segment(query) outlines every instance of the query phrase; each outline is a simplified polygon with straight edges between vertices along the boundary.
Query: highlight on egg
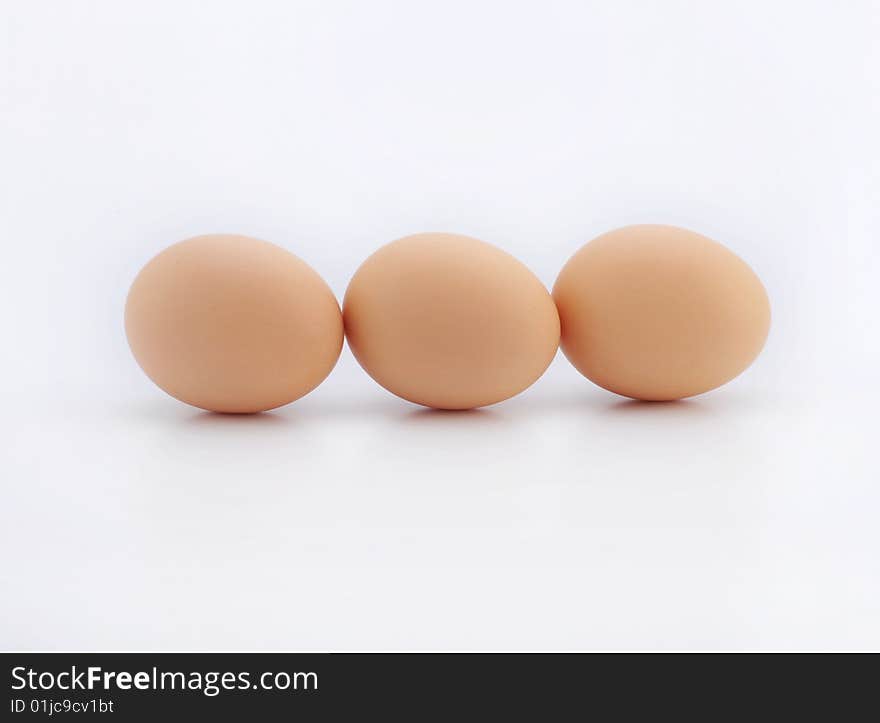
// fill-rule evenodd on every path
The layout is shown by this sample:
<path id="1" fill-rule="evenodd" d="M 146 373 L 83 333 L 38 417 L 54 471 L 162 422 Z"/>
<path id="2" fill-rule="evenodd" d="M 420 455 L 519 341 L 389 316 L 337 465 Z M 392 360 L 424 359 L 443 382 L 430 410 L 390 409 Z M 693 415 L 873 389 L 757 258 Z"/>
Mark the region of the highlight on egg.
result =
<path id="1" fill-rule="evenodd" d="M 560 329 L 557 311 L 550 294 L 534 274 L 514 257 L 492 245 L 466 236 L 447 233 L 421 233 L 396 240 L 380 248 L 359 267 L 349 284 L 342 307 L 347 340 L 358 362 L 376 382 L 399 397 L 425 406 L 443 409 L 468 409 L 497 403 L 521 392 L 534 383 L 548 367 L 558 347 Z"/>
<path id="2" fill-rule="evenodd" d="M 343 341 L 341 309 L 331 290 L 316 272 L 298 257 L 271 243 L 241 235 L 215 234 L 194 237 L 170 246 L 147 263 L 132 284 L 125 307 L 125 329 L 133 355 L 148 377 L 170 395 L 191 405 L 216 412 L 251 413 L 275 408 L 296 400 L 315 388 L 332 370 L 340 354 Z"/>
<path id="3" fill-rule="evenodd" d="M 744 261 L 724 246 L 696 232 L 665 225 L 633 225 L 605 233 L 582 247 L 562 268 L 553 290 L 562 325 L 561 348 L 568 359 L 584 376 L 607 390 L 636 399 L 658 401 L 691 397 L 719 387 L 742 373 L 760 353 L 769 332 L 770 308 L 767 294 L 759 278 Z"/>

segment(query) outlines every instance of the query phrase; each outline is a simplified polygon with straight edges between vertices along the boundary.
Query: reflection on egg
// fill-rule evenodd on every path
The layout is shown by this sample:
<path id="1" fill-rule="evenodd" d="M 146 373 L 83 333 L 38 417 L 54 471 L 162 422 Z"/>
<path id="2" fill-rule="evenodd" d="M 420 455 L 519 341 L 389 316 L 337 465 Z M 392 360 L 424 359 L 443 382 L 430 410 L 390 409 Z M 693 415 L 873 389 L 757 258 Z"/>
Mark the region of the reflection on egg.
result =
<path id="1" fill-rule="evenodd" d="M 601 235 L 580 249 L 561 270 L 553 291 L 562 324 L 562 349 L 569 360 L 585 376 L 602 387 L 622 395 L 645 400 L 672 400 L 700 394 L 726 383 L 744 371 L 762 350 L 770 326 L 770 305 L 763 285 L 748 265 L 724 246 L 690 230 L 660 225 L 629 226 Z"/>
<path id="2" fill-rule="evenodd" d="M 125 327 L 132 353 L 147 375 L 168 394 L 182 401 L 212 411 L 241 413 L 262 411 L 286 404 L 311 391 L 330 373 L 340 354 L 343 337 L 341 312 L 331 289 L 307 264 L 280 247 L 256 239 L 234 235 L 206 235 L 185 240 L 164 250 L 146 265 L 132 284 L 125 310 Z"/>
<path id="3" fill-rule="evenodd" d="M 350 347 L 361 365 L 379 384 L 400 397 L 433 408 L 466 409 L 493 404 L 520 393 L 538 379 L 553 359 L 559 342 L 559 321 L 554 303 L 543 284 L 519 261 L 492 245 L 465 236 L 442 233 L 423 233 L 399 239 L 379 249 L 360 266 L 348 287 L 343 306 L 345 328 Z"/>

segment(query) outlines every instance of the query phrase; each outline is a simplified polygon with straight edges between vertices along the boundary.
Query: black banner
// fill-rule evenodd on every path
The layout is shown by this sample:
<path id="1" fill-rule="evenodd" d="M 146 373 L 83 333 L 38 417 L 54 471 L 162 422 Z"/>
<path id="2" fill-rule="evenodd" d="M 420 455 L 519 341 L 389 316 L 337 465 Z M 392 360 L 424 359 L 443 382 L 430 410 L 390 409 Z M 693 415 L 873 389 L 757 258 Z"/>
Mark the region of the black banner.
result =
<path id="1" fill-rule="evenodd" d="M 541 720 L 559 720 L 601 714 L 601 718 L 629 718 L 655 713 L 691 713 L 706 721 L 737 710 L 746 713 L 787 713 L 805 704 L 814 715 L 825 705 L 836 720 L 876 684 L 876 656 L 863 656 L 864 665 L 848 666 L 844 695 L 831 700 L 828 662 L 836 656 L 748 656 L 585 654 L 385 654 L 157 653 L 43 654 L 3 654 L 7 694 L 0 717 L 6 720 L 100 720 L 111 721 L 201 720 L 213 715 L 257 721 L 276 716 L 314 720 L 372 719 L 419 720 L 441 714 L 456 719 L 493 718 L 504 712 Z"/>

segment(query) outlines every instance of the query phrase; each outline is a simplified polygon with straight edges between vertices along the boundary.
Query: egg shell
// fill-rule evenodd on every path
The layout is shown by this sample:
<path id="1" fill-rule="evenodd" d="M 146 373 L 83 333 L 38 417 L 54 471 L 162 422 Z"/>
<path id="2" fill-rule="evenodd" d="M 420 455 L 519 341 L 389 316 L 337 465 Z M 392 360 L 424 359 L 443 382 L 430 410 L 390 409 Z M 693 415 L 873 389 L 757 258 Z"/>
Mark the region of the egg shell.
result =
<path id="1" fill-rule="evenodd" d="M 767 339 L 770 322 L 770 304 L 762 283 L 746 263 L 726 247 L 693 231 L 666 225 L 634 225 L 603 234 L 581 248 L 562 269 L 553 290 L 562 325 L 561 347 L 565 355 L 583 375 L 611 392 L 642 400 L 673 400 L 697 395 L 725 384 L 745 370 L 758 355 Z"/>
<path id="2" fill-rule="evenodd" d="M 468 409 L 493 404 L 518 394 L 537 380 L 550 364 L 558 348 L 559 324 L 556 308 L 546 288 L 523 264 L 499 248 L 467 236 L 445 233 L 421 233 L 391 242 L 370 256 L 356 272 L 345 294 L 343 312 L 347 340 L 360 365 L 383 387 L 406 400 L 439 409 Z"/>
<path id="3" fill-rule="evenodd" d="M 194 237 L 167 248 L 150 261 L 137 276 L 128 295 L 125 312 L 125 327 L 131 350 L 145 373 L 169 395 L 194 406 L 218 412 L 251 413 L 282 406 L 310 392 L 330 373 L 339 356 L 344 336 L 340 308 L 330 288 L 310 266 L 289 252 L 273 244 L 246 236 L 217 234 Z"/>

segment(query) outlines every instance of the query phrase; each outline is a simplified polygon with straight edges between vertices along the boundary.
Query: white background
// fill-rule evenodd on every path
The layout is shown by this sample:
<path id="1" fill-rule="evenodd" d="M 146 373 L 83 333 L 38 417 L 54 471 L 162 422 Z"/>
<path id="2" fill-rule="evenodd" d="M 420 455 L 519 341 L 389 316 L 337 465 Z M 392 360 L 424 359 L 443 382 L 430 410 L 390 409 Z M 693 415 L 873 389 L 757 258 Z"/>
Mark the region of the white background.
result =
<path id="1" fill-rule="evenodd" d="M 880 3 L 866 2 L 330 2 L 0 1 L 0 367 L 2 371 L 0 648 L 12 649 L 880 649 L 880 477 L 877 466 L 880 350 L 878 248 L 880 224 Z M 381 243 L 425 229 L 466 233 L 500 245 L 531 267 L 548 286 L 576 248 L 605 230 L 639 221 L 685 225 L 724 242 L 752 265 L 768 287 L 775 317 L 766 352 L 744 376 L 714 394 L 677 404 L 637 404 L 596 389 L 558 356 L 547 375 L 520 397 L 487 410 L 459 414 L 425 411 L 393 397 L 369 380 L 346 349 L 333 375 L 310 396 L 275 413 L 246 418 L 204 414 L 166 397 L 142 375 L 128 352 L 121 323 L 125 292 L 149 257 L 176 240 L 216 230 L 254 235 L 286 246 L 323 274 L 340 298 L 356 266 Z"/>

